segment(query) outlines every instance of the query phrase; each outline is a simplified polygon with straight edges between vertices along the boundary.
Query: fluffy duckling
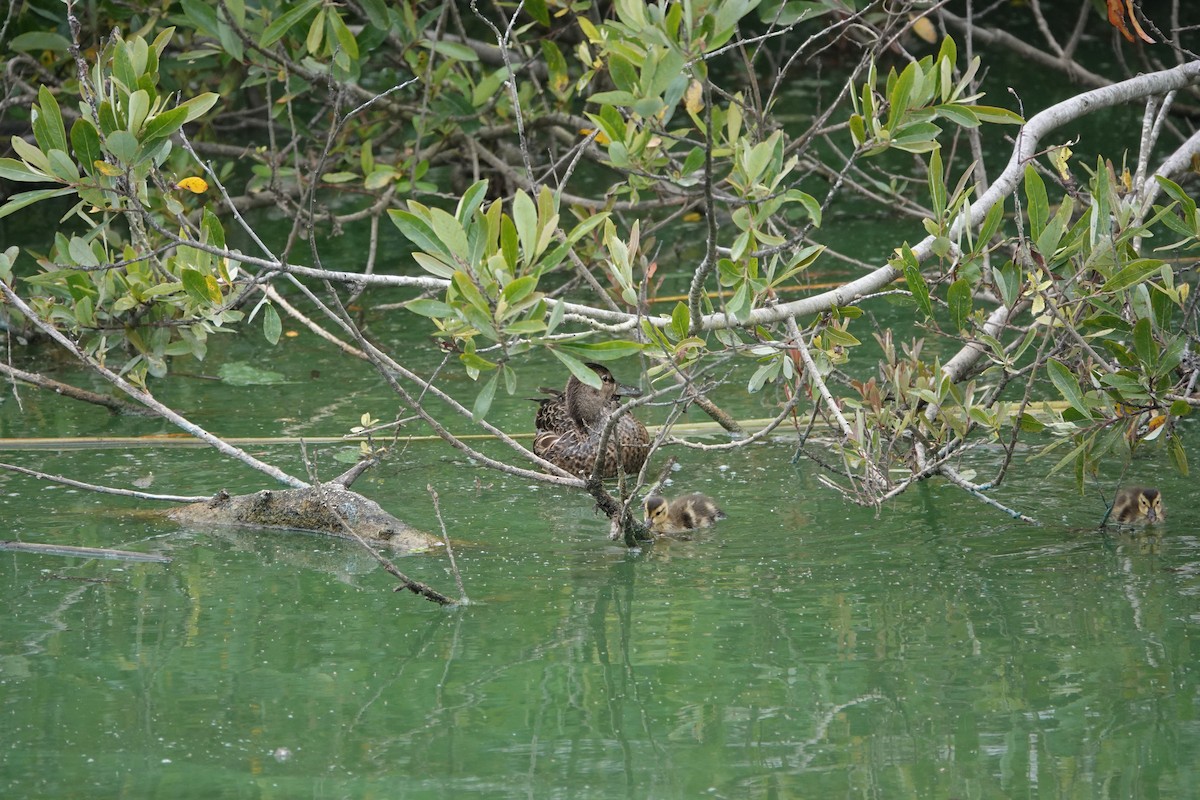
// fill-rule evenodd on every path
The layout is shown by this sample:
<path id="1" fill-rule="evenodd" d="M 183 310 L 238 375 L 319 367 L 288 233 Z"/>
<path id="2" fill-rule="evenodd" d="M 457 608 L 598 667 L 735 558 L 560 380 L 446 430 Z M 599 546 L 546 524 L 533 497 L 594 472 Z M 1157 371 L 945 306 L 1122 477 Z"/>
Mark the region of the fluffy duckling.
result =
<path id="1" fill-rule="evenodd" d="M 1165 511 L 1161 494 L 1157 488 L 1149 487 L 1126 487 L 1116 494 L 1109 518 L 1119 524 L 1132 525 L 1156 524 L 1165 521 Z"/>
<path id="2" fill-rule="evenodd" d="M 536 433 L 533 448 L 537 455 L 580 477 L 590 477 L 598 454 L 599 440 L 610 415 L 618 409 L 621 396 L 640 396 L 640 389 L 619 384 L 608 369 L 590 362 L 588 366 L 601 380 L 600 390 L 589 386 L 572 375 L 564 391 L 540 389 L 547 397 L 538 399 L 539 407 L 535 420 Z M 650 442 L 646 427 L 630 413 L 619 417 L 615 430 L 610 434 L 600 465 L 600 478 L 616 477 L 619 468 L 628 473 L 638 473 L 648 456 Z"/>
<path id="3" fill-rule="evenodd" d="M 703 494 L 694 493 L 669 501 L 662 496 L 654 495 L 645 498 L 645 519 L 651 532 L 657 534 L 675 534 L 690 530 L 712 526 L 716 521 L 727 518 L 725 513 L 718 508 L 712 499 Z"/>

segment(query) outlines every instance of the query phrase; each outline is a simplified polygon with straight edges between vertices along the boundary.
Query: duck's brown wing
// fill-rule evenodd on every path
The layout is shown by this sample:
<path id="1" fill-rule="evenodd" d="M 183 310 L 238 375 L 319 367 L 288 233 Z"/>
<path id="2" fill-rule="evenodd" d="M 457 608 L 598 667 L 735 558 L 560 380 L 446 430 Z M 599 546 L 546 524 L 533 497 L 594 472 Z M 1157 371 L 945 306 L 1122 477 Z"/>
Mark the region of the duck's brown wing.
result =
<path id="1" fill-rule="evenodd" d="M 565 395 L 561 390 L 545 387 L 539 387 L 538 391 L 549 396 L 540 398 L 529 398 L 540 404 L 535 417 L 535 430 L 539 432 L 562 432 L 572 427 L 566 410 Z"/>
<path id="2" fill-rule="evenodd" d="M 560 433 L 548 431 L 539 433 L 534 439 L 534 453 L 576 476 L 587 478 L 591 475 L 598 447 L 598 436 L 586 434 L 575 427 Z M 600 478 L 616 477 L 617 472 L 617 451 L 616 444 L 611 437 L 601 465 Z"/>
<path id="3" fill-rule="evenodd" d="M 630 414 L 625 414 L 618 422 L 615 438 L 619 441 L 622 467 L 627 474 L 639 472 L 647 459 L 650 447 L 650 441 L 647 429 L 642 422 Z"/>

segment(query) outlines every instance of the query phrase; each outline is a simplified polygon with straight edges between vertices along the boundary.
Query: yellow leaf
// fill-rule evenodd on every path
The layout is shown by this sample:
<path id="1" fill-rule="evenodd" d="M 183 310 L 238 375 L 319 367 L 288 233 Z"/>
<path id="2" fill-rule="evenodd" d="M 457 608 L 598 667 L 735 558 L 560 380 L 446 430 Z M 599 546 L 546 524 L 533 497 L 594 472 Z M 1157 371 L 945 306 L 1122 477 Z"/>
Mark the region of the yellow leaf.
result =
<path id="1" fill-rule="evenodd" d="M 1049 152 L 1049 158 L 1063 182 L 1069 182 L 1071 178 L 1068 162 L 1073 152 L 1070 148 L 1065 145 L 1057 148 L 1052 148 Z"/>
<path id="2" fill-rule="evenodd" d="M 686 110 L 692 114 L 697 114 L 704 108 L 703 93 L 703 87 L 699 81 L 693 80 L 689 85 L 684 96 Z"/>
<path id="3" fill-rule="evenodd" d="M 120 168 L 102 160 L 94 160 L 94 165 L 99 172 L 105 176 L 114 177 L 120 176 L 123 172 Z"/>
<path id="4" fill-rule="evenodd" d="M 683 215 L 681 219 L 685 222 L 698 222 L 703 219 L 702 215 L 698 212 L 688 212 Z"/>
<path id="5" fill-rule="evenodd" d="M 204 193 L 208 188 L 208 184 L 201 177 L 191 176 L 181 180 L 176 184 L 176 188 L 184 189 L 193 193 L 198 194 Z"/>
<path id="6" fill-rule="evenodd" d="M 936 43 L 938 39 L 936 28 L 932 22 L 926 17 L 922 16 L 912 21 L 911 29 L 914 34 L 927 43 L 932 44 Z"/>
<path id="7" fill-rule="evenodd" d="M 1120 178 L 1122 186 L 1127 194 L 1132 192 L 1133 190 L 1132 176 L 1128 168 L 1124 168 Z"/>
<path id="8" fill-rule="evenodd" d="M 607 135 L 602 131 L 597 131 L 594 140 L 598 145 L 606 145 L 611 143 L 611 141 Z M 578 132 L 582 135 L 587 136 L 593 134 L 593 129 L 587 128 L 581 128 Z"/>

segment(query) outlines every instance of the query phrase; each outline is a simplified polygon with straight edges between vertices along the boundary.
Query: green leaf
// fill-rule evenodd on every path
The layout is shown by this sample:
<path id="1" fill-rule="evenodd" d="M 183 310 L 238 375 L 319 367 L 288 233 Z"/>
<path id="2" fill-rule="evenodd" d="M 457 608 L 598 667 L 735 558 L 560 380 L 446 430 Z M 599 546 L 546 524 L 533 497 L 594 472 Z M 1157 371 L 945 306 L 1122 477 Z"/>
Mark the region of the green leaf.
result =
<path id="1" fill-rule="evenodd" d="M 201 226 L 203 237 L 203 241 L 213 246 L 221 249 L 225 249 L 225 232 L 219 218 L 210 209 L 206 207 L 203 212 L 201 220 Z"/>
<path id="2" fill-rule="evenodd" d="M 830 326 L 824 329 L 822 334 L 830 345 L 835 345 L 845 347 L 853 347 L 862 344 L 858 339 L 848 332 L 836 327 Z"/>
<path id="3" fill-rule="evenodd" d="M 645 348 L 641 343 L 624 340 L 614 340 L 600 343 L 594 343 L 578 341 L 564 342 L 556 342 L 553 347 L 556 353 L 569 354 L 580 359 L 585 359 L 589 361 L 604 362 L 616 360 L 640 353 Z"/>
<path id="4" fill-rule="evenodd" d="M 150 105 L 149 93 L 142 89 L 138 89 L 130 94 L 127 104 L 127 121 L 126 129 L 136 136 L 141 130 L 149 111 Z"/>
<path id="5" fill-rule="evenodd" d="M 588 102 L 592 103 L 616 106 L 631 106 L 635 104 L 638 99 L 634 94 L 624 91 L 613 90 L 594 93 L 587 98 Z"/>
<path id="6" fill-rule="evenodd" d="M 943 171 L 943 165 L 939 150 L 934 150 L 930 157 L 927 172 L 927 177 L 935 223 L 941 223 L 945 212 L 947 200 L 947 194 Z"/>
<path id="7" fill-rule="evenodd" d="M 537 285 L 537 278 L 533 276 L 525 276 L 516 279 L 507 284 L 503 290 L 503 297 L 510 306 L 515 306 L 532 293 Z"/>
<path id="8" fill-rule="evenodd" d="M 411 212 L 397 209 L 388 209 L 388 215 L 404 236 L 419 248 L 427 253 L 440 255 L 448 258 L 452 255 L 442 244 L 433 229 L 426 221 Z"/>
<path id="9" fill-rule="evenodd" d="M 1058 249 L 1062 237 L 1070 223 L 1070 219 L 1073 212 L 1074 200 L 1069 196 L 1064 196 L 1058 210 L 1042 232 L 1036 239 L 1036 249 L 1049 261 Z"/>
<path id="10" fill-rule="evenodd" d="M 89 267 L 95 267 L 99 265 L 99 260 L 87 240 L 77 236 L 72 236 L 68 245 L 68 252 L 75 264 L 80 266 Z"/>
<path id="11" fill-rule="evenodd" d="M 427 298 L 411 300 L 403 305 L 408 310 L 419 315 L 432 318 L 444 318 L 454 315 L 454 309 L 449 305 L 441 301 Z"/>
<path id="12" fill-rule="evenodd" d="M 1133 334 L 1135 350 L 1139 360 L 1149 372 L 1153 372 L 1156 360 L 1157 350 L 1154 341 L 1151 321 L 1145 317 L 1138 320 L 1134 327 Z"/>
<path id="13" fill-rule="evenodd" d="M 104 159 L 98 134 L 92 122 L 85 117 L 80 116 L 73 124 L 71 130 L 71 141 L 73 150 L 77 160 L 89 174 L 93 172 L 95 162 Z"/>
<path id="14" fill-rule="evenodd" d="M 934 109 L 940 117 L 947 119 L 961 127 L 969 129 L 979 127 L 981 123 L 979 116 L 974 113 L 969 107 L 955 104 L 936 105 Z"/>
<path id="15" fill-rule="evenodd" d="M 55 197 L 75 194 L 75 189 L 71 187 L 55 189 L 41 189 L 12 195 L 0 208 L 0 218 L 3 218 L 17 211 L 41 201 Z"/>
<path id="16" fill-rule="evenodd" d="M 1011 307 L 1015 303 L 1021 283 L 1021 275 L 1015 264 L 1010 261 L 1000 268 L 992 267 L 992 277 L 995 285 L 1000 292 L 1001 298 L 1006 306 Z"/>
<path id="17" fill-rule="evenodd" d="M 550 348 L 550 352 L 563 363 L 576 378 L 595 389 L 600 389 L 602 385 L 599 376 L 578 359 L 559 350 L 560 345 L 556 344 Z"/>
<path id="18" fill-rule="evenodd" d="M 272 304 L 268 303 L 263 307 L 263 331 L 265 339 L 272 345 L 276 345 L 281 337 L 282 331 L 282 324 L 279 316 Z"/>
<path id="19" fill-rule="evenodd" d="M 564 96 L 570 85 L 570 77 L 566 61 L 561 51 L 553 41 L 544 38 L 539 41 L 543 59 L 549 73 L 551 90 L 558 96 Z"/>
<path id="20" fill-rule="evenodd" d="M 673 310 L 671 318 L 671 329 L 677 339 L 681 339 L 686 336 L 689 328 L 690 320 L 690 313 L 687 305 L 679 301 Z"/>
<path id="21" fill-rule="evenodd" d="M 138 139 L 127 131 L 119 130 L 110 134 L 107 139 L 107 145 L 110 152 L 117 157 L 120 162 L 128 166 L 133 164 L 137 154 L 138 146 Z"/>
<path id="22" fill-rule="evenodd" d="M 1003 198 L 990 208 L 981 226 L 976 240 L 980 250 L 986 248 L 989 244 L 991 239 L 999 229 L 1004 216 L 1005 199 Z"/>
<path id="23" fill-rule="evenodd" d="M 972 113 L 982 122 L 1005 124 L 1022 124 L 1026 121 L 1019 115 L 1007 109 L 992 106 L 974 105 L 960 106 Z"/>
<path id="24" fill-rule="evenodd" d="M 491 307 L 488 301 L 466 272 L 459 270 L 452 275 L 452 285 L 457 292 L 469 305 L 473 306 L 482 314 L 490 320 L 491 314 Z"/>
<path id="25" fill-rule="evenodd" d="M 145 126 L 142 133 L 142 149 L 148 149 L 161 140 L 165 139 L 179 130 L 187 120 L 188 110 L 180 106 L 158 114 L 148 121 Z"/>
<path id="26" fill-rule="evenodd" d="M 34 116 L 33 128 L 39 145 L 45 151 L 56 149 L 68 151 L 68 142 L 62 116 L 56 99 L 49 89 L 44 86 L 39 87 L 37 112 Z"/>
<path id="27" fill-rule="evenodd" d="M 505 329 L 509 335 L 521 336 L 544 332 L 546 329 L 546 323 L 540 319 L 527 319 L 506 325 Z"/>
<path id="28" fill-rule="evenodd" d="M 1104 283 L 1102 289 L 1105 293 L 1122 290 L 1140 283 L 1145 279 L 1159 271 L 1165 262 L 1157 259 L 1138 259 L 1129 263 Z"/>
<path id="29" fill-rule="evenodd" d="M 484 419 L 493 401 L 500 373 L 494 371 L 490 378 L 484 385 L 478 394 L 472 408 L 472 419 L 477 422 Z"/>
<path id="30" fill-rule="evenodd" d="M 112 70 L 112 76 L 129 92 L 136 91 L 138 75 L 134 68 L 130 55 L 127 42 L 118 39 L 113 47 Z"/>
<path id="31" fill-rule="evenodd" d="M 484 179 L 473 183 L 463 194 L 456 208 L 455 217 L 463 227 L 470 226 L 476 211 L 485 199 L 488 186 L 488 180 Z"/>
<path id="32" fill-rule="evenodd" d="M 32 169 L 23 162 L 15 159 L 7 158 L 0 158 L 0 178 L 13 181 L 24 182 L 44 183 L 50 180 L 48 176 Z"/>
<path id="33" fill-rule="evenodd" d="M 13 37 L 9 43 L 9 48 L 16 52 L 35 53 L 41 51 L 49 51 L 61 54 L 67 53 L 70 46 L 69 40 L 63 36 L 54 32 L 36 31 L 30 31 Z"/>
<path id="34" fill-rule="evenodd" d="M 550 15 L 546 4 L 546 0 L 527 0 L 524 7 L 525 11 L 538 22 L 544 26 L 550 26 Z"/>
<path id="35" fill-rule="evenodd" d="M 187 20 L 198 31 L 214 39 L 218 39 L 220 35 L 218 29 L 216 13 L 216 4 L 210 5 L 202 0 L 181 0 L 181 5 Z"/>
<path id="36" fill-rule="evenodd" d="M 928 152 L 939 147 L 936 140 L 943 130 L 933 123 L 923 122 L 918 122 L 905 125 L 893 132 L 892 138 L 889 143 L 891 147 L 915 153 Z"/>
<path id="37" fill-rule="evenodd" d="M 917 304 L 918 308 L 927 319 L 932 316 L 932 306 L 929 290 L 921 272 L 920 267 L 910 248 L 906 243 L 903 247 L 903 273 L 910 292 Z"/>
<path id="38" fill-rule="evenodd" d="M 219 304 L 223 299 L 218 286 L 214 277 L 190 268 L 184 268 L 180 274 L 181 281 L 186 292 L 193 298 L 203 303 Z"/>
<path id="39" fill-rule="evenodd" d="M 1171 435 L 1170 440 L 1169 449 L 1172 460 L 1177 470 L 1181 475 L 1186 476 L 1189 474 L 1188 463 L 1186 453 L 1182 445 L 1181 438 L 1176 435 Z"/>
<path id="40" fill-rule="evenodd" d="M 435 276 L 448 279 L 453 277 L 456 268 L 437 257 L 420 251 L 415 251 L 410 255 L 421 267 Z"/>
<path id="41" fill-rule="evenodd" d="M 463 62 L 475 62 L 479 60 L 479 56 L 468 46 L 460 43 L 445 41 L 436 41 L 423 40 L 421 43 L 435 52 L 451 60 Z"/>
<path id="42" fill-rule="evenodd" d="M 613 83 L 618 90 L 627 93 L 631 93 L 638 89 L 638 74 L 636 69 L 625 57 L 615 54 L 608 59 L 609 73 Z"/>
<path id="43" fill-rule="evenodd" d="M 947 292 L 947 300 L 952 322 L 956 330 L 964 330 L 972 311 L 972 292 L 970 282 L 964 278 L 959 278 L 952 283 Z"/>
<path id="44" fill-rule="evenodd" d="M 1030 221 L 1030 237 L 1036 241 L 1045 229 L 1049 215 L 1049 208 L 1045 184 L 1043 180 L 1031 164 L 1027 164 L 1024 173 L 1024 182 L 1027 201 L 1026 212 Z"/>
<path id="45" fill-rule="evenodd" d="M 438 240 L 450 254 L 457 258 L 461 263 L 465 264 L 469 262 L 469 245 L 463 225 L 453 216 L 441 209 L 435 207 L 430 209 L 430 224 Z"/>
<path id="46" fill-rule="evenodd" d="M 299 4 L 282 14 L 265 29 L 259 43 L 261 47 L 268 48 L 284 37 L 293 27 L 299 23 L 314 9 L 320 5 L 324 0 L 303 0 Z"/>
<path id="47" fill-rule="evenodd" d="M 537 211 L 532 198 L 522 190 L 518 189 L 514 197 L 512 206 L 513 212 L 512 217 L 527 264 L 532 264 L 536 257 L 537 233 Z"/>
<path id="48" fill-rule="evenodd" d="M 740 281 L 732 297 L 727 301 L 726 306 L 727 311 L 732 314 L 740 322 L 746 322 L 749 318 L 752 307 L 748 281 Z"/>
<path id="49" fill-rule="evenodd" d="M 360 56 L 358 44 L 354 36 L 338 13 L 330 6 L 327 20 L 342 51 L 351 59 L 357 60 Z"/>
<path id="50" fill-rule="evenodd" d="M 1180 204 L 1184 219 L 1188 223 L 1188 227 L 1194 230 L 1196 226 L 1197 214 L 1197 204 L 1178 184 L 1162 176 L 1155 176 L 1158 183 L 1165 193 Z"/>
<path id="51" fill-rule="evenodd" d="M 1020 426 L 1022 431 L 1030 433 L 1039 433 L 1045 429 L 1045 425 L 1028 413 L 1022 413 L 1020 420 Z"/>
<path id="52" fill-rule="evenodd" d="M 1092 414 L 1085 401 L 1077 380 L 1068 368 L 1060 362 L 1051 358 L 1047 363 L 1047 371 L 1051 381 L 1068 403 L 1082 416 L 1087 419 L 1092 419 Z"/>
<path id="53" fill-rule="evenodd" d="M 185 120 L 185 124 L 194 120 L 205 114 L 216 103 L 221 95 L 211 92 L 207 92 L 190 99 L 180 104 L 177 108 L 187 109 L 187 115 Z"/>

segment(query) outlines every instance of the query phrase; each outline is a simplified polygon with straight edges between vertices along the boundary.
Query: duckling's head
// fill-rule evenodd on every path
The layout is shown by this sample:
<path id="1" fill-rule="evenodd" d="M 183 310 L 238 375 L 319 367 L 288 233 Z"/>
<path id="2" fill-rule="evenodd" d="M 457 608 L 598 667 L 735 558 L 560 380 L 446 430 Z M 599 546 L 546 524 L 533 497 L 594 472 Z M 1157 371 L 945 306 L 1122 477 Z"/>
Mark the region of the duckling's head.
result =
<path id="1" fill-rule="evenodd" d="M 1161 494 L 1157 488 L 1140 488 L 1137 495 L 1137 515 L 1139 519 L 1151 524 L 1165 520 L 1165 513 Z"/>
<path id="2" fill-rule="evenodd" d="M 592 387 L 572 375 L 567 384 L 565 391 L 565 400 L 567 413 L 572 419 L 585 426 L 593 425 L 615 408 L 617 400 L 623 396 L 637 397 L 642 393 L 636 387 L 620 385 L 608 369 L 596 363 L 586 364 L 600 379 L 601 385 L 599 389 Z"/>
<path id="3" fill-rule="evenodd" d="M 645 520 L 648 526 L 652 529 L 659 527 L 666 523 L 669 513 L 669 506 L 666 498 L 656 495 L 651 495 L 646 498 L 645 503 Z"/>
<path id="4" fill-rule="evenodd" d="M 1129 525 L 1155 524 L 1165 521 L 1165 512 L 1162 496 L 1158 489 L 1151 487 L 1130 487 L 1120 491 L 1114 501 L 1112 515 L 1116 522 Z"/>

